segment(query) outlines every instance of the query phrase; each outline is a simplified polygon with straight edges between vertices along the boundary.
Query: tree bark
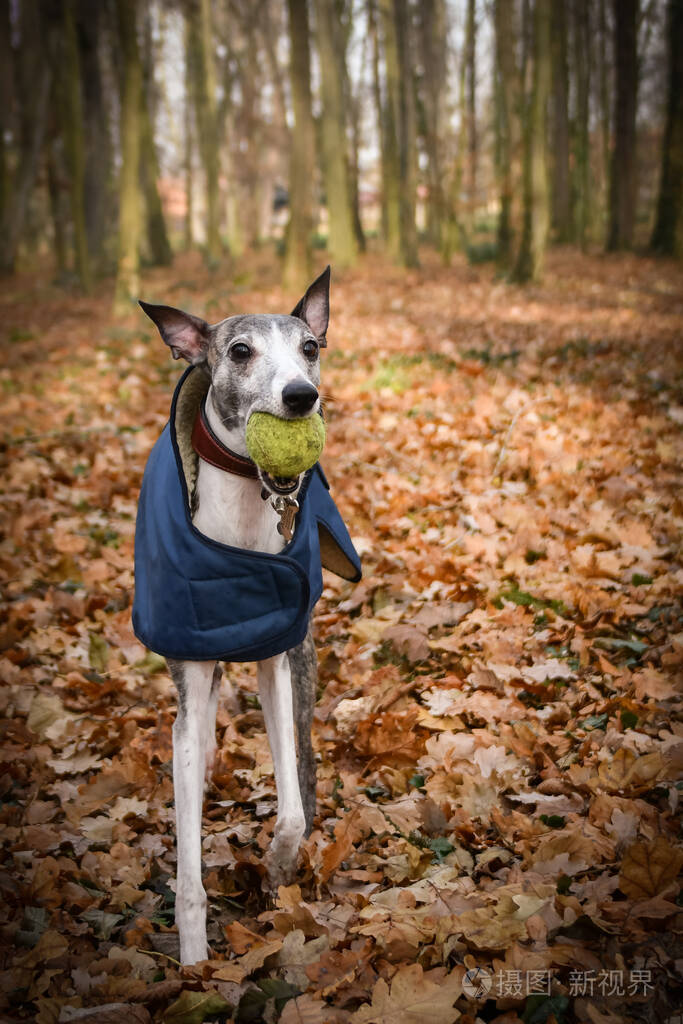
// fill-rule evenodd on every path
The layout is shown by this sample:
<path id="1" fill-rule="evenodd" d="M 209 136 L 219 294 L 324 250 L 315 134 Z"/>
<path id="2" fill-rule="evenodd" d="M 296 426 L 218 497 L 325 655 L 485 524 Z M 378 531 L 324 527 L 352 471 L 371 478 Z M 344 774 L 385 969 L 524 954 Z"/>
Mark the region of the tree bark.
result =
<path id="1" fill-rule="evenodd" d="M 590 82 L 589 77 L 589 53 L 590 41 L 588 0 L 574 0 L 574 37 L 576 80 L 576 101 L 575 138 L 574 144 L 575 152 L 574 166 L 575 170 L 575 237 L 581 247 L 585 249 L 590 216 L 591 198 L 589 113 Z"/>
<path id="2" fill-rule="evenodd" d="M 557 242 L 568 242 L 572 233 L 569 149 L 568 79 L 566 7 L 564 3 L 553 3 L 552 8 L 552 71 L 553 93 L 552 99 L 553 121 L 553 180 L 552 201 L 553 213 L 552 220 Z"/>
<path id="3" fill-rule="evenodd" d="M 466 64 L 467 145 L 467 174 L 466 178 L 467 200 L 467 225 L 468 235 L 472 232 L 476 213 L 477 201 L 477 172 L 478 150 L 476 111 L 476 0 L 468 0 L 466 23 L 465 54 Z"/>
<path id="4" fill-rule="evenodd" d="M 193 226 L 194 206 L 193 197 L 194 187 L 193 160 L 195 137 L 193 122 L 193 107 L 196 111 L 195 89 L 196 85 L 196 72 L 193 66 L 193 55 L 191 45 L 191 38 L 189 16 L 186 11 L 184 22 L 185 87 L 184 108 L 184 174 L 186 210 L 185 211 L 183 248 L 187 251 L 192 250 L 194 243 L 194 231 Z"/>
<path id="5" fill-rule="evenodd" d="M 290 218 L 287 229 L 283 277 L 285 286 L 292 289 L 301 288 L 311 276 L 311 241 L 313 229 L 313 194 L 315 142 L 310 81 L 310 54 L 307 0 L 287 0 L 291 54 L 290 59 L 290 76 L 294 124 L 290 146 L 289 197 Z"/>
<path id="6" fill-rule="evenodd" d="M 75 0 L 65 0 L 63 8 L 64 55 L 63 76 L 64 110 L 63 127 L 70 178 L 70 196 L 74 238 L 75 268 L 82 289 L 87 293 L 91 290 L 92 279 L 88 247 L 85 212 L 85 165 L 84 114 L 81 90 L 81 77 L 80 58 L 76 27 Z"/>
<path id="7" fill-rule="evenodd" d="M 114 307 L 115 314 L 124 314 L 130 311 L 131 302 L 136 298 L 139 290 L 139 247 L 141 214 L 139 200 L 140 147 L 140 115 L 142 84 L 142 70 L 138 48 L 136 29 L 137 15 L 137 0 L 116 0 L 119 40 L 123 66 L 123 87 L 121 107 L 121 145 L 122 161 L 119 185 L 119 245 Z"/>
<path id="8" fill-rule="evenodd" d="M 346 128 L 346 120 L 343 101 L 343 76 L 341 68 L 342 55 L 336 31 L 335 8 L 334 0 L 316 0 L 317 41 L 320 65 L 322 105 L 321 126 L 322 158 L 329 226 L 328 245 L 331 260 L 339 267 L 354 265 L 357 257 L 357 244 L 350 201 L 351 190 L 348 170 Z"/>
<path id="9" fill-rule="evenodd" d="M 114 255 L 108 243 L 114 233 L 114 211 L 112 178 L 113 156 L 107 104 L 100 60 L 100 48 L 103 32 L 107 24 L 105 7 L 87 0 L 79 0 L 77 11 L 77 28 L 81 69 L 84 127 L 85 164 L 84 171 L 84 207 L 87 243 L 90 262 L 94 273 L 112 270 Z"/>
<path id="10" fill-rule="evenodd" d="M 353 9 L 353 0 L 348 5 L 344 28 L 344 57 L 342 65 L 344 105 L 348 113 L 348 121 L 350 132 L 350 146 L 348 150 L 348 166 L 350 193 L 350 202 L 354 229 L 358 250 L 363 253 L 366 248 L 366 241 L 360 214 L 359 177 L 360 125 L 360 103 L 358 98 L 354 95 L 346 57 L 352 24 Z M 364 65 L 365 47 L 368 40 L 364 40 L 361 61 Z"/>
<path id="11" fill-rule="evenodd" d="M 600 219 L 601 225 L 601 239 L 605 238 L 608 216 L 610 163 L 610 120 L 609 95 L 608 39 L 607 18 L 606 8 L 608 0 L 599 0 L 598 5 L 599 37 L 599 99 L 600 121 L 601 155 Z"/>
<path id="12" fill-rule="evenodd" d="M 417 181 L 417 156 L 415 94 L 413 76 L 414 63 L 407 0 L 394 0 L 396 24 L 396 33 L 400 75 L 399 82 L 400 117 L 399 122 L 399 145 L 401 184 L 401 244 L 402 264 L 407 267 L 419 266 L 416 219 Z"/>
<path id="13" fill-rule="evenodd" d="M 467 42 L 465 41 L 460 59 L 458 89 L 458 115 L 459 125 L 456 143 L 456 150 L 452 175 L 450 180 L 449 197 L 447 204 L 445 227 L 443 235 L 441 256 L 444 264 L 449 266 L 455 252 L 467 248 L 467 232 L 462 215 L 462 190 L 464 171 L 464 163 L 467 140 L 466 95 Z"/>
<path id="14" fill-rule="evenodd" d="M 220 229 L 219 186 L 219 135 L 217 119 L 216 85 L 210 0 L 196 0 L 188 14 L 190 59 L 195 78 L 193 93 L 195 98 L 197 134 L 205 178 L 206 210 L 206 232 L 205 259 L 208 267 L 213 270 L 218 266 L 222 252 Z"/>
<path id="15" fill-rule="evenodd" d="M 66 273 L 68 264 L 65 220 L 62 199 L 62 187 L 59 158 L 56 149 L 56 140 L 52 139 L 47 142 L 46 147 L 47 176 L 51 218 L 53 227 L 53 240 L 55 260 L 58 279 L 62 279 Z"/>
<path id="16" fill-rule="evenodd" d="M 2 223 L 0 227 L 3 243 L 0 253 L 0 274 L 9 274 L 14 271 L 19 244 L 23 236 L 29 199 L 35 183 L 46 133 L 49 95 L 52 81 L 51 63 L 48 57 L 53 27 L 49 17 L 44 14 L 38 0 L 23 0 L 20 10 L 20 48 L 15 68 L 17 75 L 15 94 L 20 102 L 18 135 L 19 141 L 15 170 L 7 184 Z"/>
<path id="17" fill-rule="evenodd" d="M 426 227 L 429 240 L 437 249 L 441 249 L 445 210 L 442 175 L 442 138 L 443 126 L 444 84 L 446 72 L 446 12 L 444 0 L 424 0 L 419 7 L 421 56 L 424 73 L 423 103 L 424 107 L 424 138 L 427 161 L 427 173 L 428 189 Z"/>
<path id="18" fill-rule="evenodd" d="M 161 198 L 158 189 L 158 182 L 160 175 L 158 158 L 154 139 L 153 102 L 153 68 L 154 62 L 151 26 L 149 19 L 150 10 L 145 8 L 145 18 L 143 76 L 143 83 L 140 95 L 140 106 L 141 145 L 140 158 L 141 182 L 144 199 L 147 251 L 150 262 L 154 265 L 167 266 L 172 263 L 172 252 L 168 236 Z"/>
<path id="19" fill-rule="evenodd" d="M 11 128 L 11 115 L 14 98 L 12 75 L 13 71 L 13 57 L 11 43 L 10 0 L 0 0 L 0 94 L 4 99 L 0 107 L 0 224 L 4 225 L 11 192 L 11 180 L 8 139 Z"/>
<path id="20" fill-rule="evenodd" d="M 662 167 L 655 223 L 650 244 L 652 249 L 662 254 L 681 257 L 683 253 L 683 66 L 681 58 L 683 51 L 683 0 L 669 0 L 667 16 L 668 42 L 668 88 L 666 122 L 662 148 Z"/>
<path id="21" fill-rule="evenodd" d="M 524 165 L 524 204 L 522 237 L 513 278 L 519 282 L 537 280 L 541 276 L 549 226 L 549 212 L 547 174 L 547 106 L 550 89 L 551 70 L 550 47 L 550 28 L 552 0 L 536 0 L 533 21 L 533 68 L 532 91 L 524 125 L 525 142 Z"/>
<path id="22" fill-rule="evenodd" d="M 401 266 L 417 266 L 417 238 L 415 220 L 416 186 L 416 134 L 412 68 L 410 59 L 406 1 L 402 0 L 380 0 L 385 67 L 386 99 L 384 109 L 387 228 L 387 244 L 392 259 Z"/>
<path id="23" fill-rule="evenodd" d="M 388 176 L 386 118 L 385 106 L 382 95 L 382 87 L 380 69 L 380 55 L 381 51 L 378 21 L 378 13 L 375 0 L 368 0 L 368 31 L 372 46 L 372 87 L 380 154 L 381 201 L 381 236 L 388 249 L 389 224 L 388 203 Z"/>
<path id="24" fill-rule="evenodd" d="M 637 38 L 638 0 L 614 0 L 614 45 L 616 76 L 614 115 L 615 142 L 612 157 L 610 191 L 610 222 L 607 248 L 611 251 L 630 248 L 633 242 L 637 193 L 636 164 L 636 117 L 638 76 L 637 53 Z"/>
<path id="25" fill-rule="evenodd" d="M 496 73 L 498 119 L 497 164 L 500 200 L 500 211 L 497 230 L 497 260 L 500 267 L 509 271 L 519 228 L 518 192 L 521 178 L 519 169 L 520 129 L 519 105 L 520 101 L 520 82 L 515 49 L 516 31 L 514 6 L 507 0 L 495 0 L 494 15 L 497 74 Z"/>

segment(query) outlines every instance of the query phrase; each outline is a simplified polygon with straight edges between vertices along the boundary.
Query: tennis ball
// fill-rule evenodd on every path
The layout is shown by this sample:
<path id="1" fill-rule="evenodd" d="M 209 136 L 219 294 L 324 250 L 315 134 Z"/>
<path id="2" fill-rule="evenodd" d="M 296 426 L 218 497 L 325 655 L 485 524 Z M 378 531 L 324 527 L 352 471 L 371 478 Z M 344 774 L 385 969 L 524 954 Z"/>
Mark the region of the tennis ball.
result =
<path id="1" fill-rule="evenodd" d="M 282 419 L 269 413 L 257 412 L 250 416 L 246 429 L 246 445 L 250 456 L 257 465 L 272 477 L 291 479 L 310 468 L 317 462 L 325 442 L 325 425 L 319 414 L 297 419 Z"/>

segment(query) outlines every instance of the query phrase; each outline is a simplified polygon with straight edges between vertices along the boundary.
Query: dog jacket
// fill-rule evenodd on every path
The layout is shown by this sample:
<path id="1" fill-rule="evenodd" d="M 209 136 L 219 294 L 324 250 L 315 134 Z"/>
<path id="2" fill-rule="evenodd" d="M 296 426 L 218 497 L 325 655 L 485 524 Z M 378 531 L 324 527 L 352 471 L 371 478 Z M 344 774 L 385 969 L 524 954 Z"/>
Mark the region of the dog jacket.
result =
<path id="1" fill-rule="evenodd" d="M 319 463 L 306 473 L 297 498 L 299 506 L 293 538 L 278 555 L 238 548 L 212 540 L 195 528 L 190 515 L 190 497 L 197 474 L 197 459 L 189 440 L 192 423 L 210 383 L 201 369 L 190 367 L 179 381 L 173 397 L 169 422 L 152 450 L 144 474 L 138 508 L 135 541 L 135 591 L 132 620 L 137 638 L 155 653 L 177 660 L 259 661 L 287 651 L 304 640 L 312 609 L 322 593 L 322 565 L 354 583 L 361 578 L 360 562 Z"/>

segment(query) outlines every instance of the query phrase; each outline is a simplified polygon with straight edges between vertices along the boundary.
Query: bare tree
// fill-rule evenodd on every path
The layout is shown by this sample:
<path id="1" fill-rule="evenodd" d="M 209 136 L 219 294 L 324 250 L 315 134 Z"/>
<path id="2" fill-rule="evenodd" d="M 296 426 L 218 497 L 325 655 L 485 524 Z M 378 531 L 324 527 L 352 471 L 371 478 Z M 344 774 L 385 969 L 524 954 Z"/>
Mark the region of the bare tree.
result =
<path id="1" fill-rule="evenodd" d="M 139 264 L 140 212 L 139 193 L 140 136 L 140 115 L 142 84 L 142 71 L 137 40 L 137 0 L 116 0 L 116 6 L 119 40 L 123 62 L 123 88 L 121 108 L 121 145 L 122 161 L 119 185 L 119 248 L 114 306 L 116 314 L 129 311 L 131 301 L 137 296 L 139 289 Z"/>
<path id="2" fill-rule="evenodd" d="M 358 249 L 350 200 L 351 190 L 347 157 L 346 120 L 344 104 L 343 70 L 340 62 L 344 59 L 340 36 L 340 27 L 335 10 L 335 0 L 316 0 L 316 32 L 321 74 L 322 115 L 320 127 L 323 173 L 329 224 L 328 246 L 331 258 L 339 267 L 355 264 Z"/>
<path id="3" fill-rule="evenodd" d="M 497 232 L 497 257 L 500 266 L 509 270 L 512 261 L 515 241 L 519 231 L 520 153 L 521 138 L 520 125 L 520 79 L 515 44 L 517 33 L 514 5 L 507 0 L 495 0 L 494 11 L 496 56 L 497 164 L 500 209 Z"/>
<path id="4" fill-rule="evenodd" d="M 683 256 L 683 63 L 681 59 L 683 52 L 683 0 L 669 0 L 667 14 L 668 50 L 668 90 L 665 131 L 662 148 L 662 167 L 655 223 L 650 244 L 655 251 L 672 256 Z"/>
<path id="5" fill-rule="evenodd" d="M 614 0 L 614 45 L 616 76 L 616 87 L 614 105 L 614 143 L 610 181 L 610 219 L 608 239 L 608 250 L 614 250 L 632 247 L 635 221 L 635 209 L 637 194 L 636 163 L 636 118 L 638 73 L 637 46 L 638 0 Z"/>
<path id="6" fill-rule="evenodd" d="M 557 241 L 565 242 L 570 239 L 572 230 L 570 180 L 569 139 L 567 25 L 566 4 L 555 2 L 552 6 L 552 121 L 553 157 L 552 220 Z"/>
<path id="7" fill-rule="evenodd" d="M 299 287 L 309 278 L 311 270 L 311 240 L 313 225 L 313 204 L 312 183 L 314 179 L 314 148 L 315 144 L 310 81 L 310 56 L 307 0 L 288 0 L 290 49 L 290 76 L 294 122 L 294 128 L 290 145 L 289 199 L 290 217 L 287 229 L 284 268 L 284 281 L 287 286 L 293 288 Z"/>
<path id="8" fill-rule="evenodd" d="M 550 45 L 550 28 L 552 0 L 536 0 L 533 17 L 533 68 L 532 89 L 524 119 L 524 202 L 522 238 L 514 272 L 514 279 L 520 282 L 538 279 L 541 275 L 548 233 L 549 213 L 547 174 L 547 106 L 550 90 L 551 68 Z"/>

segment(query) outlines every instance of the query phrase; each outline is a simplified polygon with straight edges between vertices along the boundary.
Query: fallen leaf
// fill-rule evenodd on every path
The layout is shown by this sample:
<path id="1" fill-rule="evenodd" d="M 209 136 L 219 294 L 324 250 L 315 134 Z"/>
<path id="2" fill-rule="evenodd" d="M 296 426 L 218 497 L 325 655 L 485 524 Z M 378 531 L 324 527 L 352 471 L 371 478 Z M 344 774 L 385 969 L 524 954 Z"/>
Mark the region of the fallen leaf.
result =
<path id="1" fill-rule="evenodd" d="M 372 1003 L 361 1006 L 351 1017 L 352 1024 L 423 1024 L 428 1021 L 432 1024 L 452 1024 L 460 1017 L 460 1013 L 453 1005 L 462 992 L 462 971 L 455 970 L 437 981 L 431 979 L 429 971 L 426 975 L 419 963 L 398 968 L 389 985 L 382 977 L 377 982 L 372 993 Z"/>
<path id="2" fill-rule="evenodd" d="M 619 887 L 624 894 L 633 900 L 641 900 L 656 896 L 665 890 L 669 884 L 675 880 L 683 864 L 683 850 L 679 847 L 673 847 L 665 838 L 660 836 L 652 842 L 646 843 L 642 842 L 634 844 L 628 848 L 622 861 L 619 879 Z"/>

